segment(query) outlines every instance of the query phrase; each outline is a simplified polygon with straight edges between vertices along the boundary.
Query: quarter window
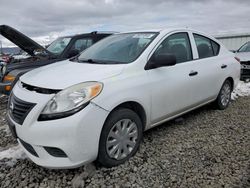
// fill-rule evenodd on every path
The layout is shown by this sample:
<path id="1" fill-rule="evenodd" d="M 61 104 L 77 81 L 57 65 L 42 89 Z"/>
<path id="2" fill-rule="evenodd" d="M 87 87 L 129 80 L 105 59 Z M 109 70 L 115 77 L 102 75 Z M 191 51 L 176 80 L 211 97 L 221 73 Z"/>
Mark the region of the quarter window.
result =
<path id="1" fill-rule="evenodd" d="M 171 35 L 164 40 L 158 47 L 154 53 L 151 59 L 152 62 L 155 56 L 162 54 L 171 54 L 175 56 L 176 58 L 176 62 L 179 63 L 186 62 L 192 60 L 192 54 L 191 47 L 188 35 L 187 33 L 178 33 Z"/>
<path id="2" fill-rule="evenodd" d="M 194 34 L 194 37 L 198 52 L 199 57 L 200 59 L 214 56 L 218 55 L 220 47 L 217 43 L 206 37 L 200 35 Z"/>
<path id="3" fill-rule="evenodd" d="M 214 55 L 218 55 L 219 53 L 220 48 L 219 44 L 218 44 L 215 42 L 211 40 L 212 45 L 213 49 Z"/>

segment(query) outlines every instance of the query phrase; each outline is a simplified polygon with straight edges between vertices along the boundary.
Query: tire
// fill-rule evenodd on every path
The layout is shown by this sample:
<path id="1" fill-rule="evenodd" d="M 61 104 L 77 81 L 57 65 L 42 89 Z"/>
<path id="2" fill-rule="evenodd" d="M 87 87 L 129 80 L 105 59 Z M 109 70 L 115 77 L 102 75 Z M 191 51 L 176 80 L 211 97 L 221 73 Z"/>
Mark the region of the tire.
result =
<path id="1" fill-rule="evenodd" d="M 136 153 L 139 148 L 140 143 L 142 139 L 143 128 L 141 120 L 137 114 L 133 111 L 129 109 L 123 108 L 119 108 L 111 113 L 105 123 L 102 130 L 99 145 L 99 150 L 98 154 L 97 161 L 100 165 L 108 168 L 120 165 L 126 161 Z M 130 134 L 125 134 L 128 132 Z"/>
<path id="2" fill-rule="evenodd" d="M 222 110 L 226 109 L 229 105 L 231 98 L 232 89 L 232 85 L 230 81 L 228 80 L 226 80 L 223 84 L 221 88 L 219 93 L 215 102 L 215 107 L 220 110 Z"/>

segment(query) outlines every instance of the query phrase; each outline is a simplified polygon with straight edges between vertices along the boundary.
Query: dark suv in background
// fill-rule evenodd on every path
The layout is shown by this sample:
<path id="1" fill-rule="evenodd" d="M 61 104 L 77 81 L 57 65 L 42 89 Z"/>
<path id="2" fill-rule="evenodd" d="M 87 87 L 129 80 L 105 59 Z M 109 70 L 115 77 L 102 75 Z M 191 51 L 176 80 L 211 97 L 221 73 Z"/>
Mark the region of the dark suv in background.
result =
<path id="1" fill-rule="evenodd" d="M 94 32 L 69 36 L 61 37 L 57 39 L 45 48 L 40 45 L 31 39 L 15 29 L 9 26 L 5 25 L 0 25 L 0 34 L 15 44 L 29 55 L 22 59 L 12 59 L 10 63 L 0 62 L 0 94 L 4 94 L 8 95 L 20 76 L 29 71 L 39 67 L 60 61 L 73 57 L 79 54 L 79 53 L 98 41 L 112 34 L 110 33 L 104 33 Z"/>

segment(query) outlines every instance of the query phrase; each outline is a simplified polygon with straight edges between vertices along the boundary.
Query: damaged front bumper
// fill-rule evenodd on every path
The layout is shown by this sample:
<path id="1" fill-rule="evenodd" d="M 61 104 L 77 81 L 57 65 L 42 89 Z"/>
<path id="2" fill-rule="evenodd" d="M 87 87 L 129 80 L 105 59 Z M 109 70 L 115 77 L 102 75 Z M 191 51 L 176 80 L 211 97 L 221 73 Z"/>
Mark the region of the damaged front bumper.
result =
<path id="1" fill-rule="evenodd" d="M 241 76 L 240 80 L 244 81 L 250 79 L 250 62 L 249 61 L 247 62 L 241 62 Z"/>

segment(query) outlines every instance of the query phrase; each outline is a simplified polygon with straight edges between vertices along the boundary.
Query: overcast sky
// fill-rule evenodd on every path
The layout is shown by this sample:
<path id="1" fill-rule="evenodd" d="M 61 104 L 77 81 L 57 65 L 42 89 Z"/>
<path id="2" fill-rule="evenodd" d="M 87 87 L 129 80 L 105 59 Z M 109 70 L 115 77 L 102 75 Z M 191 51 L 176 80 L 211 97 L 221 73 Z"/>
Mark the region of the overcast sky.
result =
<path id="1" fill-rule="evenodd" d="M 17 29 L 32 38 L 41 43 L 46 43 L 58 36 L 87 32 L 96 30 L 107 31 L 120 31 L 155 28 L 178 27 L 189 27 L 213 34 L 230 33 L 243 33 L 250 32 L 250 0 L 0 0 L 0 24 L 7 24 Z M 4 39 L 4 46 L 9 45 Z"/>

